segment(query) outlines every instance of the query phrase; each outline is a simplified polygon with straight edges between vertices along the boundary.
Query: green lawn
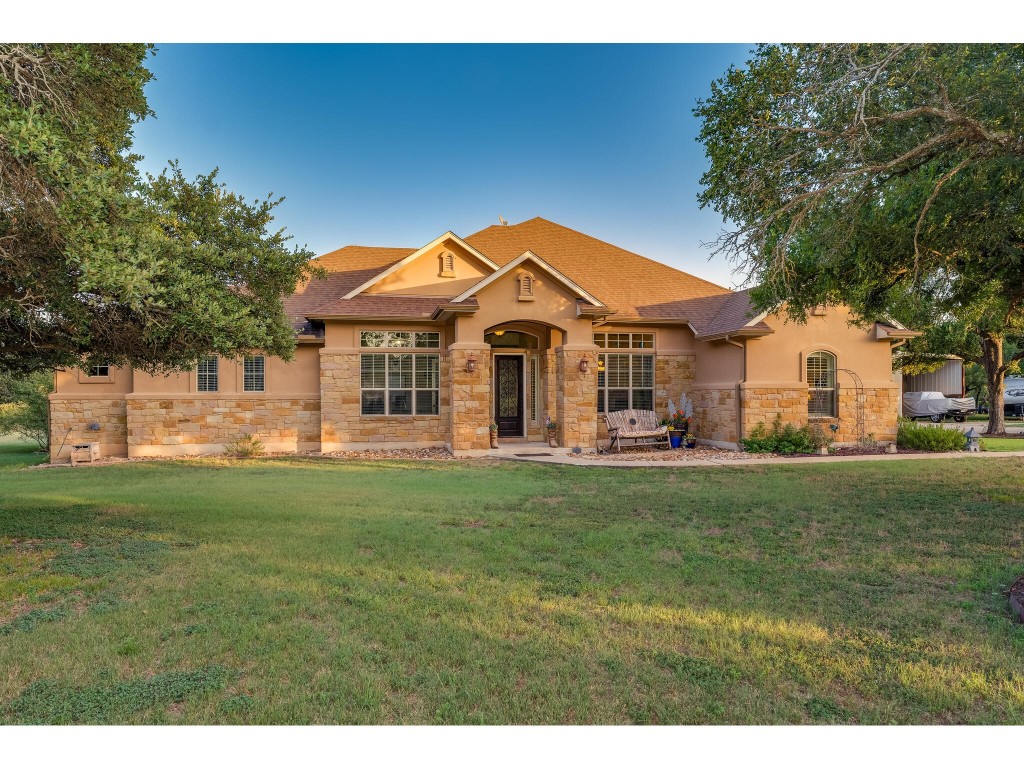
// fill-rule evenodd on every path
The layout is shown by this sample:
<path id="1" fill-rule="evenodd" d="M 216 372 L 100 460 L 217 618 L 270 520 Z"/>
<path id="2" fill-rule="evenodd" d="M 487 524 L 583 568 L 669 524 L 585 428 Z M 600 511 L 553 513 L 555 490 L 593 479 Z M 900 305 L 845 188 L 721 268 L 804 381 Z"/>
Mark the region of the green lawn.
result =
<path id="1" fill-rule="evenodd" d="M 373 463 L 300 460 L 169 462 L 53 470 L 18 469 L 36 459 L 7 445 L 0 455 L 0 722 L 249 723 L 885 723 L 1024 722 L 1024 630 L 1010 619 L 1003 590 L 1024 568 L 1024 464 L 1018 459 L 854 463 L 733 468 L 616 470 L 507 463 Z"/>
<path id="2" fill-rule="evenodd" d="M 980 444 L 983 451 L 1019 451 L 1024 450 L 1024 438 L 980 438 Z"/>

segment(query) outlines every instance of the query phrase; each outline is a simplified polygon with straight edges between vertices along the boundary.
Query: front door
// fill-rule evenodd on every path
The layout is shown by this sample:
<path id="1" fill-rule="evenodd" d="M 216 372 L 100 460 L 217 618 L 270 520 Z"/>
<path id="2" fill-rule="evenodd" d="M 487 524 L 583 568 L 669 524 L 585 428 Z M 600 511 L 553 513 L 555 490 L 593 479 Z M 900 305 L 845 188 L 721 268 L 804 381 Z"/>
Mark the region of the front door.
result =
<path id="1" fill-rule="evenodd" d="M 523 366 L 523 357 L 518 355 L 495 355 L 495 421 L 498 426 L 498 437 L 523 437 L 524 407 L 522 392 Z"/>

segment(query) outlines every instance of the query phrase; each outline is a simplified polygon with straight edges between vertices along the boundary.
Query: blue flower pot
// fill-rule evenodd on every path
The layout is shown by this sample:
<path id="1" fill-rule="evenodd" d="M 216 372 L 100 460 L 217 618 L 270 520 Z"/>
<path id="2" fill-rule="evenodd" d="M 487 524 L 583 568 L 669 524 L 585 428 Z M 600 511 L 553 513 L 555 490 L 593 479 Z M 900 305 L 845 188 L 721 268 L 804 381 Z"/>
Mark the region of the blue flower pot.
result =
<path id="1" fill-rule="evenodd" d="M 677 433 L 669 432 L 670 447 L 673 449 L 677 449 L 681 447 L 684 438 L 681 433 Z"/>

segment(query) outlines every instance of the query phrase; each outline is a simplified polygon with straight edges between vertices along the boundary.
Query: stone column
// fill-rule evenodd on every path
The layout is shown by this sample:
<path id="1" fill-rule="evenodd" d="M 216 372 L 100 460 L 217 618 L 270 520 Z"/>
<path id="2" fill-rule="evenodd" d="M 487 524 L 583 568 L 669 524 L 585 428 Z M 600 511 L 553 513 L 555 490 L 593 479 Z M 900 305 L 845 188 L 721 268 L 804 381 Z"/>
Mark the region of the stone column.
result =
<path id="1" fill-rule="evenodd" d="M 338 450 L 352 441 L 352 430 L 359 425 L 360 401 L 360 357 L 358 353 L 345 352 L 323 349 L 320 354 L 321 424 L 321 451 L 328 452 Z"/>
<path id="2" fill-rule="evenodd" d="M 450 415 L 450 448 L 457 456 L 459 452 L 473 450 L 488 450 L 490 445 L 489 426 L 493 419 L 491 403 L 491 353 L 489 344 L 470 342 L 456 342 L 449 347 Z M 471 354 L 477 360 L 474 372 L 467 372 L 467 364 Z"/>
<path id="3" fill-rule="evenodd" d="M 579 448 L 584 452 L 594 452 L 597 447 L 597 348 L 594 344 L 567 345 L 556 348 L 556 397 L 559 446 L 566 448 Z M 585 373 L 580 372 L 580 362 L 584 357 L 589 361 L 589 370 Z"/>

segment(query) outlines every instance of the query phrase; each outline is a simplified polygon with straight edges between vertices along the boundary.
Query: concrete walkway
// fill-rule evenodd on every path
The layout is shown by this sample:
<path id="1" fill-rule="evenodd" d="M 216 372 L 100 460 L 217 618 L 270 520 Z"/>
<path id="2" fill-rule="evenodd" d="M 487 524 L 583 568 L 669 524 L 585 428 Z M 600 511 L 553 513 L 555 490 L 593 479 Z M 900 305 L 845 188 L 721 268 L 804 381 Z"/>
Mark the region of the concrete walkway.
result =
<path id="1" fill-rule="evenodd" d="M 964 460 L 1010 458 L 1024 458 L 1024 451 L 994 452 L 975 452 L 881 454 L 848 456 L 805 456 L 786 458 L 775 457 L 717 460 L 712 459 L 690 460 L 646 460 L 588 459 L 570 455 L 504 456 L 505 460 L 526 461 L 547 464 L 602 468 L 622 468 L 730 467 L 742 467 L 767 465 L 828 464 L 855 462 L 959 459 Z"/>

